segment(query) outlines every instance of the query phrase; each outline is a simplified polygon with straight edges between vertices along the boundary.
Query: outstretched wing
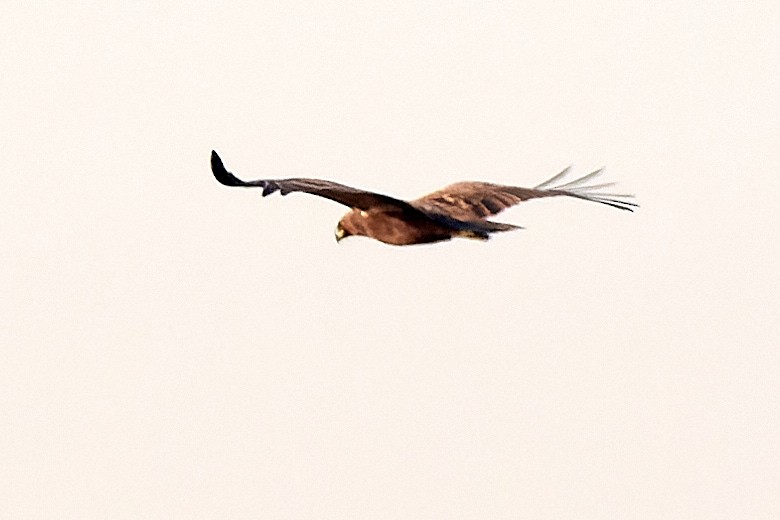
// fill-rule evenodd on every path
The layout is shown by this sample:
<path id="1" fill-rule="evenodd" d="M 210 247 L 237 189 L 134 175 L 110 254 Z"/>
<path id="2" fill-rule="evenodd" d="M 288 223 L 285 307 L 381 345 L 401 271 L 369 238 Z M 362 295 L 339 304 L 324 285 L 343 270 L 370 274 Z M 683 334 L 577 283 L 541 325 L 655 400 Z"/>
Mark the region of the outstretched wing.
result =
<path id="1" fill-rule="evenodd" d="M 620 209 L 631 211 L 638 205 L 626 199 L 632 199 L 634 195 L 624 195 L 601 192 L 615 183 L 592 185 L 585 184 L 601 174 L 603 169 L 598 170 L 575 180 L 560 184 L 570 171 L 568 167 L 560 173 L 534 188 L 526 188 L 479 182 L 462 182 L 451 185 L 410 202 L 410 204 L 426 212 L 442 213 L 460 220 L 485 219 L 521 202 L 530 199 L 554 196 L 568 196 L 604 204 Z"/>
<path id="2" fill-rule="evenodd" d="M 217 181 L 226 186 L 249 187 L 261 187 L 263 197 L 278 191 L 283 195 L 293 192 L 303 192 L 326 198 L 350 207 L 366 211 L 373 209 L 412 211 L 417 212 L 407 202 L 380 194 L 362 190 L 326 180 L 303 178 L 296 178 L 276 180 L 265 179 L 261 180 L 244 181 L 227 171 L 221 159 L 216 152 L 212 150 L 211 159 L 212 171 Z"/>

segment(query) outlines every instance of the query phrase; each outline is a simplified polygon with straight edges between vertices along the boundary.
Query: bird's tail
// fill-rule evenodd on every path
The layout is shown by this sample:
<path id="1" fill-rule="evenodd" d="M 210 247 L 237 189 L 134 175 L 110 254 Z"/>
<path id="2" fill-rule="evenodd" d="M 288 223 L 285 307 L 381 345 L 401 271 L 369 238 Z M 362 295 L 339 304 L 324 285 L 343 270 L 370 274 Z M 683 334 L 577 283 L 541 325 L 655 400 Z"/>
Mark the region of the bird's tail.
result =
<path id="1" fill-rule="evenodd" d="M 479 221 L 472 221 L 464 222 L 463 228 L 458 231 L 457 235 L 461 237 L 482 240 L 488 240 L 491 233 L 510 231 L 520 229 L 524 229 L 522 226 L 485 220 L 481 220 Z"/>

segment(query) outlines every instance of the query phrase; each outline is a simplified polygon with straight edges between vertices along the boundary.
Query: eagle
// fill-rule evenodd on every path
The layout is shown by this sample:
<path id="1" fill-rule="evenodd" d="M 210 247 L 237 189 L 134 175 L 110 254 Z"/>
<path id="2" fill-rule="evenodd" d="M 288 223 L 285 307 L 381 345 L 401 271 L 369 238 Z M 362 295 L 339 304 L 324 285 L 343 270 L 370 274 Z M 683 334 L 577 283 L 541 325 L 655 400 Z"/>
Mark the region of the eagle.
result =
<path id="1" fill-rule="evenodd" d="M 264 197 L 278 191 L 283 195 L 293 192 L 302 192 L 326 198 L 351 208 L 338 223 L 335 232 L 336 242 L 350 236 L 364 236 L 392 245 L 411 245 L 446 241 L 456 237 L 485 240 L 493 233 L 522 229 L 521 226 L 487 220 L 492 216 L 523 201 L 537 198 L 564 196 L 595 202 L 630 212 L 639 205 L 631 201 L 634 196 L 602 192 L 615 183 L 591 184 L 592 180 L 602 173 L 603 168 L 568 182 L 563 182 L 570 171 L 570 166 L 534 188 L 527 188 L 472 181 L 458 182 L 417 199 L 407 201 L 321 179 L 307 178 L 270 179 L 243 181 L 227 170 L 218 154 L 212 150 L 211 167 L 216 180 L 224 185 L 234 187 L 260 187 Z"/>

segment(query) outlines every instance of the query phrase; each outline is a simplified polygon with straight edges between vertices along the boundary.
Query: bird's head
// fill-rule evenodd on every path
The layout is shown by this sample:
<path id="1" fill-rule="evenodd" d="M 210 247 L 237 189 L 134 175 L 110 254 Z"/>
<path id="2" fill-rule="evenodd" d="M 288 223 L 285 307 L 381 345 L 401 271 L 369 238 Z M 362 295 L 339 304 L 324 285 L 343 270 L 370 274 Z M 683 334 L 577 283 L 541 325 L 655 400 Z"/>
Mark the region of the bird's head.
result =
<path id="1" fill-rule="evenodd" d="M 357 209 L 353 209 L 342 217 L 337 226 L 335 232 L 335 236 L 338 243 L 343 239 L 350 236 L 370 236 L 366 227 L 367 223 L 367 213 L 364 212 Z"/>

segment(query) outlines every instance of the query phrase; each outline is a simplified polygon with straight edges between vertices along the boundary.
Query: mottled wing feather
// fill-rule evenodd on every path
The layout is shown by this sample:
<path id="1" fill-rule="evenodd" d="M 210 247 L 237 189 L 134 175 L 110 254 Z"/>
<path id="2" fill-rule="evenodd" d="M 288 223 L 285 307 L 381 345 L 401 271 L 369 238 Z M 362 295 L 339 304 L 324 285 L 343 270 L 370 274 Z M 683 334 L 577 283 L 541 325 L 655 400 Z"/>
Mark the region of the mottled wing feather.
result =
<path id="1" fill-rule="evenodd" d="M 263 197 L 278 191 L 283 195 L 293 192 L 303 192 L 329 199 L 344 205 L 366 211 L 373 209 L 412 211 L 417 211 L 406 202 L 392 197 L 351 187 L 327 180 L 304 178 L 278 179 L 279 180 L 266 179 L 247 181 L 242 180 L 226 170 L 220 158 L 215 151 L 212 151 L 211 160 L 212 171 L 217 181 L 227 186 L 248 187 L 261 187 Z"/>
<path id="2" fill-rule="evenodd" d="M 613 185 L 611 183 L 588 186 L 584 184 L 601 174 L 600 169 L 581 178 L 562 184 L 555 184 L 564 179 L 571 169 L 568 168 L 535 188 L 526 188 L 479 182 L 461 182 L 451 185 L 410 202 L 415 207 L 427 212 L 441 213 L 460 220 L 484 219 L 526 200 L 554 196 L 569 196 L 604 204 L 630 211 L 637 204 L 624 199 L 630 199 L 632 195 L 623 195 L 603 193 L 598 190 Z"/>
<path id="3" fill-rule="evenodd" d="M 410 202 L 414 206 L 426 211 L 444 213 L 456 219 L 465 220 L 484 219 L 531 197 L 530 190 L 481 182 L 460 182 L 446 187 L 442 189 Z"/>

